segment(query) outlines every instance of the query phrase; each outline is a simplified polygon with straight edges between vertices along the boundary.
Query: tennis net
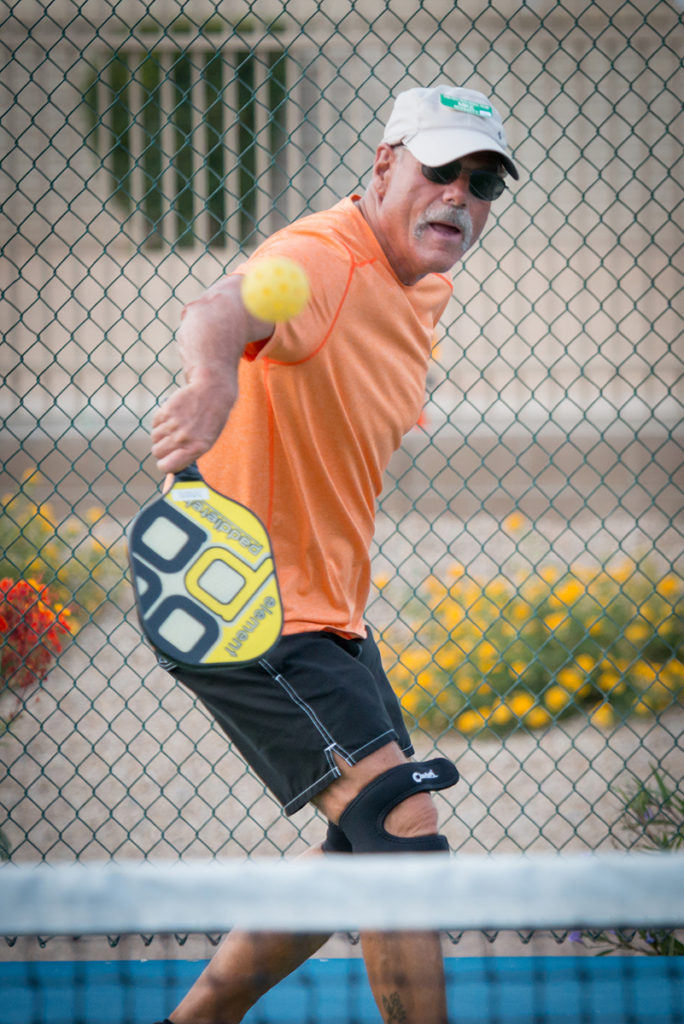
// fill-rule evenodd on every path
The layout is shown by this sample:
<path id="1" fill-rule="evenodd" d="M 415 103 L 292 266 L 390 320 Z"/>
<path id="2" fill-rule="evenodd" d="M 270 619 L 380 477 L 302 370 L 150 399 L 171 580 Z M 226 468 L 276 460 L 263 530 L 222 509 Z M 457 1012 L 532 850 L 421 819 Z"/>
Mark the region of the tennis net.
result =
<path id="1" fill-rule="evenodd" d="M 246 1024 L 370 1024 L 381 1020 L 368 984 L 358 933 L 440 933 L 444 952 L 450 1024 L 529 1024 L 684 1024 L 684 878 L 684 855 L 603 853 L 582 855 L 342 857 L 163 865 L 95 864 L 0 868 L 0 1020 L 5 1024 L 149 1024 L 166 1019 L 200 974 L 226 932 L 237 928 L 253 946 L 256 963 L 271 940 L 298 946 L 303 965 L 263 996 L 244 1018 Z M 267 951 L 259 984 L 267 987 Z M 386 1019 L 423 1024 L 399 1014 Z"/>

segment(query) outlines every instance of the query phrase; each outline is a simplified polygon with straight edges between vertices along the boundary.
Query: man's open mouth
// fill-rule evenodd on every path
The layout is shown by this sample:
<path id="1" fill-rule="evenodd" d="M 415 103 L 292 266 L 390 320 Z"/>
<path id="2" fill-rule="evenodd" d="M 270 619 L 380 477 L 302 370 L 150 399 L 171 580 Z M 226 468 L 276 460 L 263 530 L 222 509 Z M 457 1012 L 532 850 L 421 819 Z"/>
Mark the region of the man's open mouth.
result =
<path id="1" fill-rule="evenodd" d="M 462 236 L 462 230 L 454 224 L 442 221 L 432 221 L 428 223 L 432 230 L 446 238 L 454 238 Z"/>

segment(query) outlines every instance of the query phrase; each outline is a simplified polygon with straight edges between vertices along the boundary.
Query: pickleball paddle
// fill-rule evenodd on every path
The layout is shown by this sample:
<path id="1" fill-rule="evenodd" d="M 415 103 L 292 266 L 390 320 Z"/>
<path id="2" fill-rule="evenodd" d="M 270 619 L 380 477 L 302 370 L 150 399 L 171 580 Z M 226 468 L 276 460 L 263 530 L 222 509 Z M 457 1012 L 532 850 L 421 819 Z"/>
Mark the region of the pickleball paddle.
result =
<path id="1" fill-rule="evenodd" d="M 194 668 L 221 668 L 257 661 L 271 649 L 280 635 L 283 615 L 270 540 L 263 524 L 247 507 L 215 491 L 204 480 L 195 464 L 177 474 L 169 491 L 143 507 L 129 528 L 128 543 L 131 575 L 141 627 L 148 641 L 158 652 L 180 666 Z"/>

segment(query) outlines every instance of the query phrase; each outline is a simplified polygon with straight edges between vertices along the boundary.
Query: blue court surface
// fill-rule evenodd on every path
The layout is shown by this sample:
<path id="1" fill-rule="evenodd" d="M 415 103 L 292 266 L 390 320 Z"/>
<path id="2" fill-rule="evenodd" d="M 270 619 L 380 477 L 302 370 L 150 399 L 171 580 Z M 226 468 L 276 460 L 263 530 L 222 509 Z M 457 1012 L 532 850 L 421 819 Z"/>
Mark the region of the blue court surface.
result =
<path id="1" fill-rule="evenodd" d="M 673 1024 L 684 1021 L 684 957 L 528 957 L 467 957 L 446 959 L 451 1019 L 460 1024 L 495 1021 L 499 1024 L 528 1024 L 532 1021 L 553 1024 L 643 1024 Z M 164 1019 L 204 966 L 198 962 L 154 961 L 0 962 L 0 1024 L 149 1024 Z M 312 960 L 264 997 L 245 1019 L 246 1024 L 377 1024 L 379 1017 L 369 990 L 362 961 L 355 959 Z"/>

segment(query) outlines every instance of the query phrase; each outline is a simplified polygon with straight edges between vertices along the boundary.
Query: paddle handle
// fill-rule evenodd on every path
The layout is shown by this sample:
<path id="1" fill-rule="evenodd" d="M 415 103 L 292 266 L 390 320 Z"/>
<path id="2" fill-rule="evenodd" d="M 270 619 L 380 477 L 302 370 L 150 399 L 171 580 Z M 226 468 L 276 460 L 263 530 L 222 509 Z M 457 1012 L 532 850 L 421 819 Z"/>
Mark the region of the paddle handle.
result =
<path id="1" fill-rule="evenodd" d="M 196 462 L 193 462 L 181 470 L 174 474 L 175 481 L 183 482 L 188 481 L 203 481 L 200 471 Z"/>

